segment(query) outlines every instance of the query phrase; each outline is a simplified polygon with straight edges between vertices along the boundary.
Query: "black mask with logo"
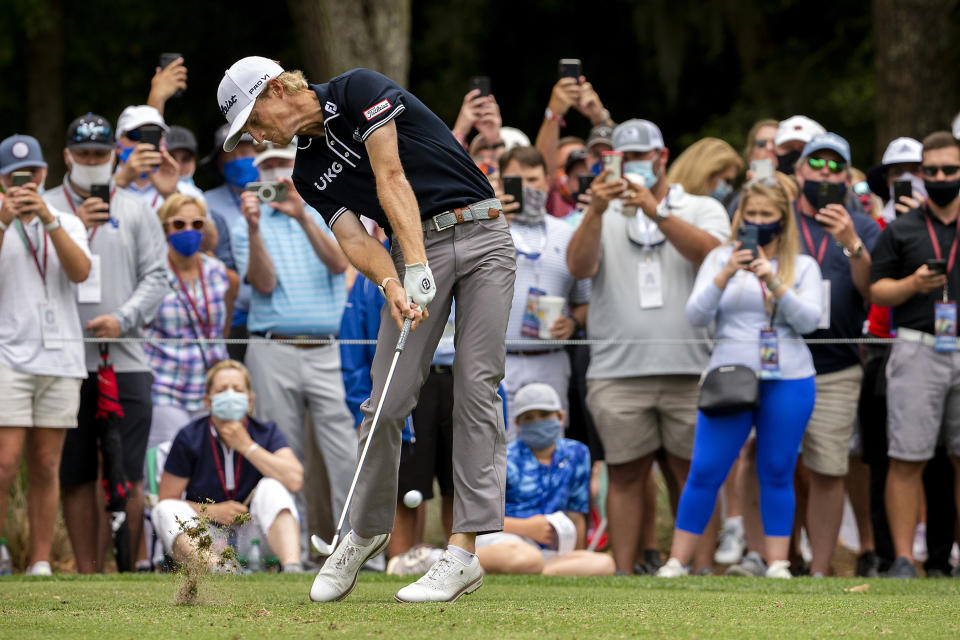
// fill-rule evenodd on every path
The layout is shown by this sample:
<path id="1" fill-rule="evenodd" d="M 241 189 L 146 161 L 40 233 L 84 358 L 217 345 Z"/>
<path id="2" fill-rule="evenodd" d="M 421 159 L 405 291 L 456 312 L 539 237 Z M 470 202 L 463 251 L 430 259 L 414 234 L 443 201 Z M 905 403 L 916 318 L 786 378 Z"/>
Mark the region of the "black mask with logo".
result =
<path id="1" fill-rule="evenodd" d="M 932 181 L 924 180 L 924 184 L 927 194 L 931 201 L 941 208 L 945 207 L 955 200 L 960 194 L 960 179 L 956 180 L 944 181 Z"/>

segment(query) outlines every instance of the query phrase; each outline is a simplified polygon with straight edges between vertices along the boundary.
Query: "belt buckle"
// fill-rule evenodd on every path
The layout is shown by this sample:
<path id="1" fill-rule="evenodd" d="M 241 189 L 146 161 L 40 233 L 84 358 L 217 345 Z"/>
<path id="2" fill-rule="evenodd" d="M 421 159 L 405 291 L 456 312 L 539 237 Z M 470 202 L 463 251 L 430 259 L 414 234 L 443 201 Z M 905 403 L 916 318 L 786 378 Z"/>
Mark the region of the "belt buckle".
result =
<path id="1" fill-rule="evenodd" d="M 447 212 L 443 212 L 445 213 L 438 214 L 432 217 L 431 219 L 433 223 L 435 229 L 438 233 L 447 227 L 441 227 L 439 222 L 439 218 Z"/>

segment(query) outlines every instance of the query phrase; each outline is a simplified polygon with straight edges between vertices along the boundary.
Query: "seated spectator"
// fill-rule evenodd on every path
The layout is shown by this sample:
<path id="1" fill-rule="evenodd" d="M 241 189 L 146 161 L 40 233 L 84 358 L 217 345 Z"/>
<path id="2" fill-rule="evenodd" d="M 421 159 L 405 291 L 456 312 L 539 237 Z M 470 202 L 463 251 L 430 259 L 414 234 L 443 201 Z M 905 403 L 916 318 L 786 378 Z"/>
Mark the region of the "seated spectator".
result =
<path id="1" fill-rule="evenodd" d="M 191 524 L 198 515 L 206 515 L 210 521 L 210 534 L 217 538 L 226 537 L 240 515 L 249 513 L 250 521 L 239 527 L 237 534 L 237 553 L 246 556 L 254 539 L 267 542 L 261 547 L 277 555 L 283 572 L 301 572 L 298 514 L 291 492 L 299 491 L 303 482 L 303 469 L 274 422 L 257 420 L 251 416 L 255 398 L 251 388 L 249 372 L 240 362 L 225 360 L 212 367 L 206 377 L 203 403 L 209 413 L 189 423 L 178 432 L 167 456 L 159 489 L 159 502 L 152 512 L 152 521 L 166 551 L 179 562 L 199 556 L 196 541 L 185 535 L 180 521 Z M 204 559 L 214 569 L 220 560 L 215 547 Z"/>
<path id="2" fill-rule="evenodd" d="M 613 559 L 607 554 L 585 550 L 586 516 L 589 510 L 590 459 L 586 445 L 562 437 L 565 416 L 558 395 L 550 385 L 534 383 L 523 387 L 515 396 L 518 414 L 518 439 L 508 444 L 505 516 L 503 532 L 478 536 L 476 544 L 481 566 L 487 573 L 525 573 L 574 576 L 611 575 L 615 569 Z M 544 475 L 548 478 L 548 486 L 544 486 Z"/>
<path id="3" fill-rule="evenodd" d="M 180 170 L 176 161 L 165 148 L 164 137 L 169 129 L 160 113 L 153 107 L 146 105 L 125 107 L 118 120 L 116 130 L 116 142 L 118 161 L 118 168 L 113 180 L 117 188 L 124 189 L 143 198 L 155 212 L 163 203 L 165 199 L 177 192 Z M 145 131 L 160 132 L 160 143 L 158 147 L 143 141 L 143 135 Z"/>
<path id="4" fill-rule="evenodd" d="M 743 168 L 743 162 L 734 149 L 726 142 L 717 138 L 708 137 L 697 141 L 684 150 L 674 161 L 667 173 L 667 183 L 682 185 L 687 193 L 695 195 L 710 196 L 726 206 L 733 192 L 732 184 Z"/>
<path id="5" fill-rule="evenodd" d="M 0 413 L 0 528 L 5 524 L 11 486 L 21 468 L 21 459 L 26 448 L 30 538 L 28 575 L 51 575 L 50 553 L 58 507 L 60 487 L 58 474 L 66 431 L 76 428 L 82 380 L 87 376 L 75 285 L 89 276 L 91 262 L 84 224 L 75 216 L 47 205 L 40 195 L 48 169 L 38 141 L 31 136 L 15 135 L 0 142 L 0 183 L 6 192 L 0 203 L 0 308 L 4 319 L 0 324 L 0 386 L 4 390 Z M 28 172 L 27 183 L 14 187 L 14 172 L 18 181 Z"/>
<path id="6" fill-rule="evenodd" d="M 792 481 L 798 451 L 815 399 L 814 365 L 809 349 L 799 338 L 814 329 L 821 314 L 820 272 L 814 259 L 800 254 L 796 222 L 792 209 L 793 194 L 790 179 L 780 173 L 774 178 L 759 178 L 745 185 L 742 203 L 732 225 L 735 235 L 741 226 L 757 228 L 758 248 L 756 256 L 738 243 L 717 248 L 705 258 L 686 308 L 689 323 L 700 328 L 715 323 L 717 343 L 710 360 L 709 369 L 730 365 L 745 365 L 759 375 L 759 406 L 754 410 L 713 417 L 698 411 L 693 458 L 679 505 L 670 558 L 656 575 L 663 577 L 685 576 L 696 545 L 714 510 L 717 493 L 755 424 L 757 436 L 757 469 L 761 490 L 761 512 L 766 539 L 767 577 L 790 578 L 788 555 L 795 503 Z M 760 331 L 777 330 L 772 339 L 775 367 L 760 352 L 772 346 Z"/>
<path id="7" fill-rule="evenodd" d="M 202 239 L 202 230 L 209 221 L 204 203 L 183 194 L 175 194 L 157 211 L 168 243 L 166 276 L 169 287 L 155 316 L 144 331 L 148 341 L 144 346 L 154 377 L 152 388 L 153 410 L 148 449 L 169 440 L 186 424 L 202 415 L 205 410 L 203 401 L 205 373 L 211 366 L 228 357 L 223 344 L 204 342 L 209 339 L 221 337 L 228 321 L 225 300 L 228 289 L 226 269 L 220 260 L 198 252 Z M 192 342 L 176 342 L 169 339 L 184 339 Z"/>

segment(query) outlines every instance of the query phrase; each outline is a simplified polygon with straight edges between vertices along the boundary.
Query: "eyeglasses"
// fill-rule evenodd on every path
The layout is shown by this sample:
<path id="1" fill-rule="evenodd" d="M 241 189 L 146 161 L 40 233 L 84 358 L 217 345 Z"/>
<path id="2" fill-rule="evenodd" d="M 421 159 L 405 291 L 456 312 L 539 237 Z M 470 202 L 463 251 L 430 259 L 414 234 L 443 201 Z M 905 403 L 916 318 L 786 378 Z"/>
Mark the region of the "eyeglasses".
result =
<path id="1" fill-rule="evenodd" d="M 926 177 L 936 177 L 939 171 L 943 171 L 944 175 L 949 176 L 960 172 L 960 166 L 956 165 L 923 165 L 921 169 L 923 173 Z"/>
<path id="2" fill-rule="evenodd" d="M 179 218 L 174 218 L 167 221 L 169 226 L 177 231 L 184 230 L 188 224 L 195 230 L 199 231 L 203 229 L 205 225 L 205 219 L 194 219 L 189 221 Z"/>
<path id="3" fill-rule="evenodd" d="M 838 174 L 842 172 L 846 169 L 846 163 L 842 161 L 827 160 L 823 158 L 809 157 L 807 161 L 810 168 L 818 171 L 823 169 L 826 166 L 831 173 Z"/>
<path id="4" fill-rule="evenodd" d="M 774 139 L 764 139 L 758 138 L 753 142 L 757 148 L 761 149 L 774 146 Z"/>

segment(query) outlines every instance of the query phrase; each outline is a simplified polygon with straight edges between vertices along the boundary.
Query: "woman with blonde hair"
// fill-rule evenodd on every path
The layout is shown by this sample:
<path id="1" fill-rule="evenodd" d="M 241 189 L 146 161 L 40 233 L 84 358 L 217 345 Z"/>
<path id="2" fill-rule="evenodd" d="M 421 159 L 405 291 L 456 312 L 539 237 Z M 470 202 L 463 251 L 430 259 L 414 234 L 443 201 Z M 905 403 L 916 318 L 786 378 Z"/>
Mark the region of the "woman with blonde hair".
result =
<path id="1" fill-rule="evenodd" d="M 739 241 L 713 249 L 702 265 L 685 311 L 693 326 L 715 325 L 716 344 L 711 358 L 709 374 L 744 366 L 759 377 L 755 409 L 732 409 L 726 413 L 707 409 L 702 394 L 690 470 L 679 505 L 670 559 L 658 573 L 661 578 L 688 574 L 687 563 L 713 511 L 718 491 L 754 426 L 757 440 L 757 462 L 768 577 L 790 578 L 788 555 L 794 510 L 793 475 L 798 450 L 815 401 L 814 367 L 812 357 L 801 336 L 814 330 L 821 314 L 821 273 L 815 260 L 799 252 L 798 233 L 791 205 L 795 195 L 790 179 L 780 174 L 750 181 L 744 186 L 742 203 L 735 216 L 732 237 L 738 237 L 741 226 L 756 238 L 756 252 Z"/>
<path id="2" fill-rule="evenodd" d="M 668 184 L 680 184 L 687 193 L 704 196 L 710 195 L 723 204 L 733 191 L 732 183 L 743 169 L 744 165 L 742 158 L 728 143 L 717 138 L 709 137 L 697 141 L 684 150 L 675 160 L 668 171 L 666 176 Z"/>

